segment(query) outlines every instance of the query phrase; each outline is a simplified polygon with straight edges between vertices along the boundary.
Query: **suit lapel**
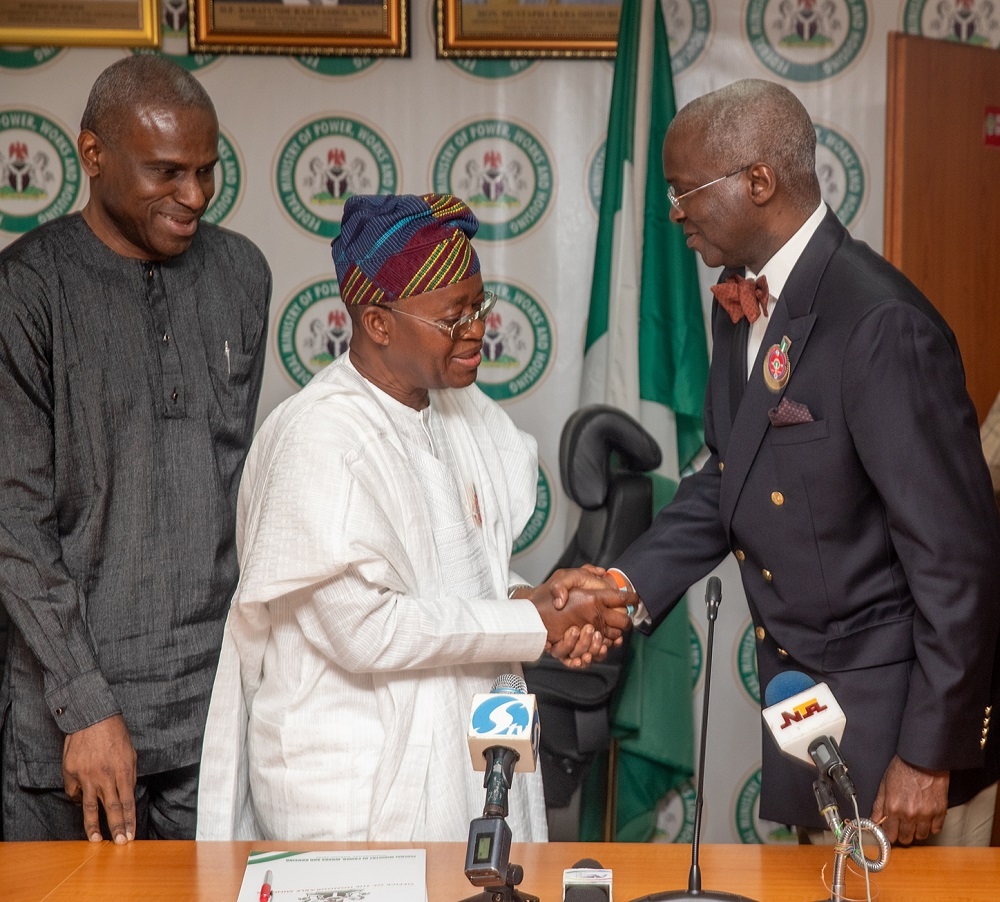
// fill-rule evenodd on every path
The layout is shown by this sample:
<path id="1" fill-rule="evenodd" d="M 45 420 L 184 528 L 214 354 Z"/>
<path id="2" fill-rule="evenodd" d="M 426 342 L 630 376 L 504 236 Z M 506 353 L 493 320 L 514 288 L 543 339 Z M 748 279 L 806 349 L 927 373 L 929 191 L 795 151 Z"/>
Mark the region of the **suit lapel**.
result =
<path id="1" fill-rule="evenodd" d="M 793 268 L 772 315 L 736 414 L 727 450 L 720 500 L 720 515 L 724 526 L 728 531 L 735 508 L 752 465 L 769 426 L 768 410 L 777 405 L 786 391 L 790 391 L 793 397 L 797 364 L 802 358 L 817 315 L 813 309 L 822 277 L 831 257 L 843 239 L 846 232 L 830 209 Z M 784 388 L 776 392 L 768 388 L 763 377 L 763 363 L 771 347 L 780 342 L 785 335 L 791 340 L 789 352 L 790 377 Z"/>

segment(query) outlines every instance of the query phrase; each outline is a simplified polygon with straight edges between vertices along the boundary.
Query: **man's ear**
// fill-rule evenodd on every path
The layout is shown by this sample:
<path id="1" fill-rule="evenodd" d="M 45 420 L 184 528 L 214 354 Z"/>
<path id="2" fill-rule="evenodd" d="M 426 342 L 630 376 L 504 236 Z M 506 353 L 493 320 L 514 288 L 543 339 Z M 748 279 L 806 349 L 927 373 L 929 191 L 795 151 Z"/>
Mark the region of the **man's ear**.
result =
<path id="1" fill-rule="evenodd" d="M 774 195 L 777 185 L 774 169 L 768 163 L 755 163 L 749 168 L 748 172 L 750 187 L 750 197 L 752 202 L 758 205 L 766 203 Z"/>
<path id="2" fill-rule="evenodd" d="M 77 139 L 77 147 L 82 167 L 87 176 L 93 178 L 100 174 L 102 156 L 104 152 L 103 144 L 98 136 L 88 129 L 83 129 Z"/>
<path id="3" fill-rule="evenodd" d="M 371 341 L 380 346 L 388 346 L 390 340 L 391 330 L 389 323 L 391 319 L 391 313 L 377 305 L 369 304 L 364 306 L 359 316 L 360 326 Z"/>

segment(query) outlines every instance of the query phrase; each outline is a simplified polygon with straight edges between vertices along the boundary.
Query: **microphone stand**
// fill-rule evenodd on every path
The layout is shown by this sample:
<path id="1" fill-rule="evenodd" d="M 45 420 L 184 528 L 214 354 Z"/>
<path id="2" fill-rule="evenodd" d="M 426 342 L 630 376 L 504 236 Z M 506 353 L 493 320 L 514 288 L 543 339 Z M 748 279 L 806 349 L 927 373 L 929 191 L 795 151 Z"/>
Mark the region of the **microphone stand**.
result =
<path id="1" fill-rule="evenodd" d="M 756 902 L 742 895 L 716 891 L 703 891 L 699 859 L 701 820 L 704 798 L 704 780 L 714 634 L 714 628 L 722 595 L 721 580 L 716 576 L 711 576 L 706 587 L 706 600 L 708 627 L 706 646 L 705 681 L 699 755 L 698 774 L 692 844 L 692 858 L 687 889 L 655 893 L 637 898 L 631 902 Z"/>
<path id="2" fill-rule="evenodd" d="M 466 877 L 476 885 L 482 886 L 492 879 L 503 879 L 503 884 L 487 886 L 479 893 L 461 902 L 540 902 L 539 897 L 522 892 L 516 888 L 522 882 L 524 875 L 522 866 L 509 862 L 511 831 L 505 820 L 508 810 L 508 794 L 513 778 L 513 768 L 519 756 L 513 750 L 501 747 L 490 747 L 483 752 L 487 763 L 484 784 L 487 790 L 483 816 L 471 822 L 466 865 Z M 490 838 L 488 856 L 477 857 L 477 843 L 486 837 Z"/>

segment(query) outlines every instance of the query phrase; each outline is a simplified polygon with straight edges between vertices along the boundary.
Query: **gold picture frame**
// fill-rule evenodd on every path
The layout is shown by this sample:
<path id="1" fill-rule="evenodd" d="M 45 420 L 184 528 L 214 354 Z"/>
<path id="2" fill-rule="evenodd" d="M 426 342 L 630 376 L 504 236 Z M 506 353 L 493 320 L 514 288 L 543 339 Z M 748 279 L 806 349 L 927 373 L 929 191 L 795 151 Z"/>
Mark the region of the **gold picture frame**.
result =
<path id="1" fill-rule="evenodd" d="M 437 56 L 444 58 L 566 57 L 571 58 L 615 58 L 622 0 L 437 0 Z"/>
<path id="2" fill-rule="evenodd" d="M 188 0 L 189 16 L 189 43 L 192 53 L 239 53 L 352 56 L 385 56 L 406 57 L 410 55 L 408 0 L 246 0 Z"/>
<path id="3" fill-rule="evenodd" d="M 0 28 L 3 44 L 42 46 L 91 46 L 158 47 L 160 43 L 160 0 L 1 0 L 0 5 Z"/>

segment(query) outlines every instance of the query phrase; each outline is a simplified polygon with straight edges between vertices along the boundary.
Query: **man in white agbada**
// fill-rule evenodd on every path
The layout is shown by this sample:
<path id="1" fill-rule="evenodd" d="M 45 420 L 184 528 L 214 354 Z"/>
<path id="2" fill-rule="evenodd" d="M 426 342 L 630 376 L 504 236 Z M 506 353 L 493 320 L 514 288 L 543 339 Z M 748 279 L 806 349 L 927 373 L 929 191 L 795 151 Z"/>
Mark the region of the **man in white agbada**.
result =
<path id="1" fill-rule="evenodd" d="M 468 207 L 454 196 L 352 196 L 345 205 L 341 234 L 333 243 L 340 292 L 353 320 L 350 349 L 268 417 L 250 450 L 239 495 L 238 528 L 241 576 L 228 619 L 205 735 L 199 796 L 198 839 L 464 841 L 484 802 L 483 777 L 471 767 L 465 738 L 471 697 L 548 649 L 579 664 L 601 655 L 629 624 L 620 596 L 603 578 L 581 571 L 563 571 L 533 590 L 509 570 L 512 543 L 534 511 L 537 464 L 535 443 L 475 386 L 486 316 L 496 300 L 484 292 L 477 256 L 469 240 L 479 225 Z M 508 820 L 516 842 L 547 839 L 541 773 L 517 774 L 510 791 Z"/>

